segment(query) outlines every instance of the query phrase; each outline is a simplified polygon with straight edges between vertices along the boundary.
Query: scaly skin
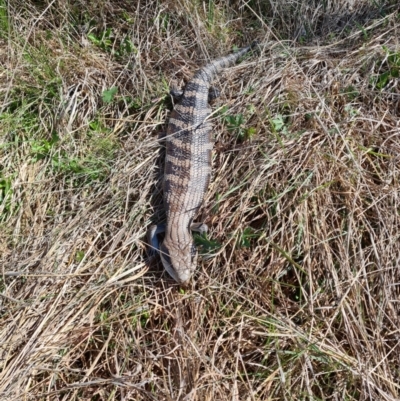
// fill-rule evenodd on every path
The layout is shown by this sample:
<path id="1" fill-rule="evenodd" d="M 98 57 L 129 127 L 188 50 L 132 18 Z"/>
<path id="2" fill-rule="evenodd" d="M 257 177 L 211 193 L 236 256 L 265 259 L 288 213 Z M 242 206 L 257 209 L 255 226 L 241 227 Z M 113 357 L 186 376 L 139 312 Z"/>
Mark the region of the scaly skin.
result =
<path id="1" fill-rule="evenodd" d="M 208 102 L 211 82 L 216 75 L 223 69 L 236 63 L 238 59 L 251 50 L 256 45 L 255 41 L 251 46 L 246 47 L 233 54 L 216 59 L 195 73 L 194 77 L 187 83 L 183 94 L 171 114 L 167 131 L 164 185 L 164 205 L 166 213 L 167 221 L 165 226 L 152 226 L 149 231 L 149 238 L 153 247 L 158 247 L 156 234 L 165 230 L 165 237 L 159 248 L 162 262 L 168 273 L 179 283 L 186 283 L 191 277 L 196 267 L 196 251 L 190 231 L 194 229 L 193 220 L 202 203 L 210 181 L 211 173 L 211 155 L 213 144 L 210 132 L 212 127 L 210 123 L 206 121 L 211 112 Z M 205 231 L 207 226 L 196 224 L 197 231 Z"/>

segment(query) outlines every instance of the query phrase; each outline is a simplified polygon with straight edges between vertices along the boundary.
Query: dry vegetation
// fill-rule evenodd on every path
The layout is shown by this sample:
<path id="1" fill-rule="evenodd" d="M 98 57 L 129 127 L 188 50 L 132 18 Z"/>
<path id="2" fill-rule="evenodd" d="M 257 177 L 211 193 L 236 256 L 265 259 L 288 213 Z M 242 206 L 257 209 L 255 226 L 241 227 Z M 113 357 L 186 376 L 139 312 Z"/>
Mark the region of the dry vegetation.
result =
<path id="1" fill-rule="evenodd" d="M 219 0 L 51 1 L 0 1 L 0 400 L 383 400 L 400 400 L 400 159 L 400 47 L 400 18 L 394 1 L 379 2 L 341 0 L 321 2 Z M 167 89 L 175 81 L 181 85 L 201 64 L 259 38 L 262 50 L 223 74 L 215 84 L 223 94 L 214 105 L 214 176 L 201 213 L 211 232 L 195 239 L 203 256 L 189 288 L 181 288 L 163 271 L 160 262 L 147 263 L 145 233 L 149 224 L 163 219 L 161 186 L 164 144 L 159 139 L 171 108 Z"/>

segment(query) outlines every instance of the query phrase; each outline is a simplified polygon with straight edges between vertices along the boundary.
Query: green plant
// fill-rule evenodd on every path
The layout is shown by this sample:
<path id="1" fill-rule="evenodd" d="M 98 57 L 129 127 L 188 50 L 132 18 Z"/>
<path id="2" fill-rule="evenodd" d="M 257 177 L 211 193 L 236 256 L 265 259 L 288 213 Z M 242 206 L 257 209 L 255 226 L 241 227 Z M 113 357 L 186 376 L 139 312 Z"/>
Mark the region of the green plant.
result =
<path id="1" fill-rule="evenodd" d="M 340 92 L 344 95 L 345 95 L 348 100 L 351 101 L 355 100 L 360 94 L 359 91 L 357 91 L 353 85 L 350 85 L 346 87 Z"/>
<path id="2" fill-rule="evenodd" d="M 353 108 L 351 104 L 349 104 L 345 105 L 345 108 L 344 108 L 347 113 L 352 117 L 358 116 L 359 112 L 357 109 Z"/>
<path id="3" fill-rule="evenodd" d="M 256 127 L 246 127 L 246 121 L 244 115 L 240 113 L 236 115 L 226 114 L 224 116 L 224 121 L 227 127 L 228 131 L 234 133 L 240 141 L 246 140 L 252 138 L 256 133 Z"/>
<path id="4" fill-rule="evenodd" d="M 209 239 L 205 233 L 201 235 L 195 233 L 194 236 L 194 241 L 196 246 L 200 247 L 200 253 L 205 254 L 211 254 L 216 252 L 221 248 L 221 244 L 217 241 L 215 240 Z"/>
<path id="5" fill-rule="evenodd" d="M 6 38 L 8 35 L 9 25 L 7 9 L 7 5 L 5 1 L 6 0 L 0 0 L 0 37 Z"/>
<path id="6" fill-rule="evenodd" d="M 111 41 L 112 33 L 112 28 L 108 28 L 99 35 L 94 34 L 96 33 L 89 33 L 88 35 L 88 39 L 95 45 L 106 51 L 111 51 L 112 47 L 112 39 Z"/>
<path id="7" fill-rule="evenodd" d="M 256 234 L 254 229 L 250 227 L 247 227 L 237 235 L 236 246 L 239 248 L 249 248 L 251 245 L 251 239 L 258 238 L 260 234 Z"/>
<path id="8" fill-rule="evenodd" d="M 95 181 L 97 182 L 102 181 L 107 177 L 109 169 L 108 164 L 101 160 L 90 156 L 83 158 L 70 157 L 66 153 L 62 153 L 51 158 L 51 164 L 54 172 L 63 174 L 75 187 L 78 187 Z"/>
<path id="9" fill-rule="evenodd" d="M 81 250 L 78 250 L 75 255 L 75 258 L 78 263 L 82 261 L 83 260 L 85 255 L 85 251 Z"/>
<path id="10" fill-rule="evenodd" d="M 279 114 L 275 117 L 270 119 L 270 125 L 273 133 L 281 133 L 286 134 L 288 133 L 288 129 L 287 124 L 285 117 L 280 114 Z"/>
<path id="11" fill-rule="evenodd" d="M 109 89 L 102 92 L 102 99 L 104 103 L 108 104 L 112 102 L 114 99 L 118 91 L 118 89 L 117 87 L 113 87 Z"/>
<path id="12" fill-rule="evenodd" d="M 0 220 L 1 220 L 7 215 L 10 213 L 12 208 L 11 203 L 11 198 L 13 193 L 12 186 L 12 182 L 11 178 L 7 178 L 3 176 L 0 175 L 0 211 L 2 211 L 0 215 Z"/>
<path id="13" fill-rule="evenodd" d="M 88 34 L 88 39 L 96 46 L 118 58 L 127 55 L 134 53 L 135 54 L 137 53 L 137 49 L 134 45 L 132 41 L 126 37 L 119 41 L 116 40 L 116 36 L 111 28 L 108 28 L 99 35 L 93 32 Z"/>
<path id="14" fill-rule="evenodd" d="M 376 88 L 380 90 L 387 86 L 390 81 L 394 79 L 398 79 L 400 75 L 400 52 L 394 52 L 390 50 L 384 46 L 383 48 L 386 53 L 386 57 L 382 65 L 386 67 L 386 71 L 383 72 L 376 76 L 371 78 L 371 82 Z"/>
<path id="15" fill-rule="evenodd" d="M 361 32 L 362 32 L 364 41 L 366 41 L 370 38 L 369 37 L 368 33 L 364 27 L 357 22 L 356 21 L 356 25 Z"/>
<path id="16" fill-rule="evenodd" d="M 161 31 L 165 33 L 168 32 L 170 21 L 170 16 L 168 13 L 162 12 L 153 20 L 153 22 Z"/>
<path id="17" fill-rule="evenodd" d="M 54 131 L 50 140 L 45 139 L 33 141 L 31 144 L 31 153 L 33 157 L 33 162 L 36 162 L 45 158 L 50 154 L 51 150 L 55 144 L 60 140 L 58 136 Z"/>

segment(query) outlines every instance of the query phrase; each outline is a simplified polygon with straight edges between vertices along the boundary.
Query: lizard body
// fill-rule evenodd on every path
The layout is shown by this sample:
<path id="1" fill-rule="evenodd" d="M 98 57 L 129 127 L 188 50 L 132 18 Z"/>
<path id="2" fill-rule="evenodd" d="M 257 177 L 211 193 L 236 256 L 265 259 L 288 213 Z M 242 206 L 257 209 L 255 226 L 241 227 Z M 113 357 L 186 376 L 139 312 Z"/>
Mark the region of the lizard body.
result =
<path id="1" fill-rule="evenodd" d="M 179 100 L 171 114 L 167 130 L 166 143 L 166 155 L 164 177 L 164 204 L 167 220 L 165 225 L 151 226 L 148 233 L 149 241 L 153 248 L 158 248 L 164 268 L 178 283 L 185 283 L 190 279 L 196 267 L 196 251 L 191 234 L 191 230 L 203 232 L 207 231 L 207 225 L 192 222 L 202 203 L 210 181 L 211 173 L 211 154 L 213 146 L 213 141 L 211 135 L 212 124 L 206 118 L 212 113 L 208 101 L 217 96 L 211 87 L 211 82 L 221 70 L 234 64 L 258 43 L 253 44 L 227 56 L 216 59 L 197 71 L 193 77 L 186 85 L 184 92 L 179 94 Z M 157 235 L 161 232 L 166 232 L 163 242 L 159 245 Z"/>

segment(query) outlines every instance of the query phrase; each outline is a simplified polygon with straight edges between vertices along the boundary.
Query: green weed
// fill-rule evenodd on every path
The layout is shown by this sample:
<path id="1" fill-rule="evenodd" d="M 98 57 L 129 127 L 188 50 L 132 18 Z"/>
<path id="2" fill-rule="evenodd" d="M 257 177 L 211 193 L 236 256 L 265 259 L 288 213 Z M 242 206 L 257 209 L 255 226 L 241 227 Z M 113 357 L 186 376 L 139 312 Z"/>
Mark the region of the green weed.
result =
<path id="1" fill-rule="evenodd" d="M 118 91 L 118 89 L 117 87 L 113 87 L 109 89 L 102 92 L 102 99 L 104 103 L 108 104 L 112 102 L 114 99 Z"/>
<path id="2" fill-rule="evenodd" d="M 9 25 L 7 9 L 7 5 L 5 1 L 6 0 L 0 0 L 0 37 L 5 38 L 7 38 L 9 29 Z"/>
<path id="3" fill-rule="evenodd" d="M 159 30 L 165 33 L 167 33 L 169 29 L 170 21 L 171 19 L 170 14 L 164 12 L 157 15 L 157 16 L 153 21 L 153 23 L 157 26 Z"/>
<path id="4" fill-rule="evenodd" d="M 93 157 L 79 158 L 71 157 L 64 153 L 60 155 L 55 154 L 51 161 L 52 170 L 56 173 L 60 173 L 66 177 L 67 181 L 69 181 L 76 187 L 88 184 L 94 182 L 100 182 L 105 180 L 109 172 L 110 166 L 106 163 Z"/>
<path id="5" fill-rule="evenodd" d="M 212 254 L 216 252 L 221 248 L 221 244 L 218 241 L 207 238 L 207 234 L 199 234 L 195 233 L 193 234 L 195 245 L 200 248 L 200 253 L 203 254 Z"/>
<path id="6" fill-rule="evenodd" d="M 288 133 L 288 129 L 287 120 L 283 115 L 279 114 L 275 116 L 276 117 L 270 119 L 270 126 L 273 133 L 281 133 L 285 135 L 289 134 Z"/>
<path id="7" fill-rule="evenodd" d="M 120 58 L 127 55 L 133 54 L 137 54 L 138 50 L 137 49 L 129 38 L 125 37 L 121 40 L 117 41 L 116 36 L 112 28 L 108 28 L 98 35 L 96 33 L 92 32 L 88 34 L 88 39 L 96 46 L 115 57 Z"/>
<path id="8" fill-rule="evenodd" d="M 386 53 L 386 57 L 382 64 L 382 69 L 385 69 L 387 71 L 382 72 L 378 75 L 371 78 L 371 82 L 375 88 L 380 90 L 384 88 L 394 79 L 398 79 L 400 75 L 400 52 L 394 52 L 390 50 L 384 46 L 383 48 Z"/>
<path id="9" fill-rule="evenodd" d="M 7 216 L 11 214 L 13 208 L 12 207 L 12 196 L 13 192 L 12 187 L 12 179 L 9 177 L 5 177 L 1 175 L 0 176 L 0 221 L 3 221 Z"/>
<path id="10" fill-rule="evenodd" d="M 360 95 L 359 91 L 357 91 L 353 85 L 349 85 L 342 90 L 341 93 L 346 96 L 347 100 L 352 101 L 356 99 Z"/>
<path id="11" fill-rule="evenodd" d="M 259 238 L 260 235 L 257 233 L 255 231 L 252 227 L 247 227 L 237 235 L 236 243 L 236 247 L 239 248 L 249 248 L 251 245 L 251 240 L 257 238 Z"/>
<path id="12" fill-rule="evenodd" d="M 368 41 L 369 40 L 369 36 L 368 33 L 364 27 L 357 22 L 356 21 L 356 25 L 358 28 L 362 33 L 364 41 Z"/>
<path id="13" fill-rule="evenodd" d="M 235 115 L 227 114 L 224 117 L 224 122 L 229 132 L 234 133 L 239 140 L 242 141 L 250 139 L 255 135 L 257 131 L 255 127 L 246 127 L 247 122 L 243 114 L 240 113 Z"/>
<path id="14" fill-rule="evenodd" d="M 81 250 L 78 250 L 75 255 L 75 260 L 79 263 L 83 260 L 85 255 L 85 251 Z"/>
<path id="15" fill-rule="evenodd" d="M 55 133 L 53 133 L 51 139 L 49 140 L 44 139 L 35 141 L 34 140 L 31 144 L 31 153 L 33 158 L 33 162 L 38 162 L 36 161 L 41 160 L 47 157 L 50 153 L 55 144 L 59 141 L 59 136 Z"/>

